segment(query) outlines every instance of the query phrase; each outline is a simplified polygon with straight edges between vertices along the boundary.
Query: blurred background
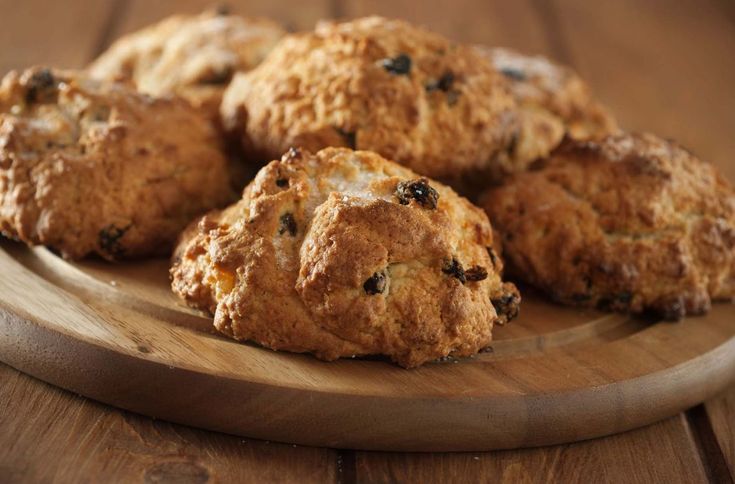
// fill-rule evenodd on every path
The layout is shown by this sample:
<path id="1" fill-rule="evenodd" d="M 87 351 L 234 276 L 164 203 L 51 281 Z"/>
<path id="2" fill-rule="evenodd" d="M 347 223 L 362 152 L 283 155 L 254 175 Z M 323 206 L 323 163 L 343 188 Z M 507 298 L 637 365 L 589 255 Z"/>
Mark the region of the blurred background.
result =
<path id="1" fill-rule="evenodd" d="M 309 29 L 321 18 L 350 18 L 374 14 L 407 19 L 460 41 L 512 47 L 527 53 L 542 54 L 573 67 L 590 83 L 597 96 L 610 107 L 625 129 L 651 132 L 676 139 L 704 159 L 719 165 L 731 181 L 735 181 L 735 2 L 728 0 L 551 0 L 454 0 L 450 1 L 362 0 L 250 0 L 219 2 L 192 0 L 68 0 L 64 1 L 0 0 L 0 73 L 36 63 L 64 67 L 82 67 L 119 36 L 177 12 L 195 12 L 222 4 L 229 6 L 234 13 L 272 17 L 293 30 Z"/>

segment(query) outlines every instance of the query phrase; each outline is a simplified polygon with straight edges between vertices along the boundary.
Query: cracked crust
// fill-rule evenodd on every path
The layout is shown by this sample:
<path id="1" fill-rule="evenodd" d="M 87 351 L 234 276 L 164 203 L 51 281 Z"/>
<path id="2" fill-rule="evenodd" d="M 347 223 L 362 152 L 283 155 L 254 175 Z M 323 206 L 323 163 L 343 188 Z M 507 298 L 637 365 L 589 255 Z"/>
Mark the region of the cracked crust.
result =
<path id="1" fill-rule="evenodd" d="M 383 354 L 409 368 L 447 355 L 468 356 L 489 345 L 493 324 L 505 322 L 517 314 L 520 297 L 514 286 L 501 280 L 502 264 L 492 251 L 492 229 L 484 213 L 447 187 L 386 160 L 374 153 L 329 147 L 315 154 L 293 149 L 261 170 L 244 192 L 242 200 L 227 209 L 207 215 L 187 229 L 180 241 L 171 271 L 173 290 L 191 306 L 212 312 L 216 329 L 238 340 L 250 340 L 279 351 L 310 352 L 328 361 L 345 356 Z"/>
<path id="2" fill-rule="evenodd" d="M 60 252 L 66 258 L 80 258 L 95 252 L 107 260 L 167 253 L 179 232 L 193 217 L 229 201 L 227 163 L 219 148 L 216 132 L 191 106 L 179 99 L 155 99 L 135 92 L 123 85 L 89 80 L 74 72 L 34 68 L 21 73 L 13 71 L 6 75 L 0 86 L 0 229 L 4 235 L 32 244 L 44 244 Z"/>
<path id="3" fill-rule="evenodd" d="M 478 50 L 493 63 L 494 67 L 508 79 L 512 93 L 518 103 L 521 126 L 518 137 L 507 157 L 498 161 L 499 171 L 494 178 L 498 180 L 511 173 L 525 171 L 533 161 L 546 157 L 567 137 L 578 140 L 589 139 L 598 139 L 618 132 L 617 123 L 607 108 L 594 98 L 588 85 L 570 68 L 554 63 L 541 56 L 527 56 L 506 48 L 492 48 L 477 46 Z"/>
<path id="4" fill-rule="evenodd" d="M 261 62 L 270 50 L 285 33 L 281 26 L 269 20 L 258 18 L 245 18 L 222 11 L 207 11 L 197 15 L 174 15 L 143 29 L 120 38 L 88 67 L 90 76 L 106 80 L 130 81 L 142 92 L 156 96 L 175 94 L 182 96 L 195 106 L 202 109 L 213 118 L 217 118 L 223 91 L 236 72 L 250 70 Z"/>
<path id="5" fill-rule="evenodd" d="M 440 36 L 402 21 L 369 17 L 342 23 L 321 22 L 314 32 L 286 36 L 257 69 L 237 76 L 226 91 L 222 106 L 223 125 L 239 137 L 250 156 L 260 162 L 277 157 L 291 146 L 300 146 L 313 151 L 329 146 L 340 146 L 374 151 L 419 173 L 458 186 L 470 179 L 485 178 L 498 155 L 508 148 L 518 127 L 513 97 L 509 93 L 506 80 L 473 48 L 453 43 Z"/>
<path id="6" fill-rule="evenodd" d="M 708 312 L 712 300 L 732 299 L 735 294 L 735 196 L 731 186 L 712 165 L 701 161 L 679 146 L 649 134 L 613 135 L 600 141 L 570 142 L 558 150 L 541 170 L 517 175 L 504 186 L 487 192 L 481 202 L 502 237 L 505 257 L 512 275 L 542 289 L 563 303 L 636 313 L 650 312 L 668 320 Z"/>

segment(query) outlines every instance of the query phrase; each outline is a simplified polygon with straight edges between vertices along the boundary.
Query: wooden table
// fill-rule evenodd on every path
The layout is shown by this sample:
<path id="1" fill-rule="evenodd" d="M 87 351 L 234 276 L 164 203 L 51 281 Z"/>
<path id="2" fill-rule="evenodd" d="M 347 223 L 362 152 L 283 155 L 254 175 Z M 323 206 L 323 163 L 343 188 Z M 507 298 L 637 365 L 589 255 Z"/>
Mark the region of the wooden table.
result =
<path id="1" fill-rule="evenodd" d="M 735 387 L 718 398 L 652 426 L 612 437 L 556 447 L 481 453 L 430 454 L 386 453 L 309 448 L 239 438 L 157 421 L 108 407 L 55 388 L 0 364 L 0 482 L 220 481 L 375 482 L 397 481 L 578 482 L 733 482 L 735 471 Z M 296 29 L 308 28 L 323 17 L 354 17 L 373 13 L 410 19 L 459 40 L 514 47 L 528 52 L 544 54 L 576 67 L 629 130 L 648 130 L 677 139 L 703 158 L 718 164 L 732 181 L 735 174 L 735 3 L 724 0 L 645 1 L 523 0 L 510 3 L 501 0 L 405 1 L 316 0 L 311 2 L 256 0 L 229 3 L 240 13 L 271 16 Z M 201 1 L 81 0 L 58 2 L 0 0 L 0 72 L 37 63 L 78 68 L 104 49 L 114 38 L 176 11 L 196 12 L 209 4 Z"/>

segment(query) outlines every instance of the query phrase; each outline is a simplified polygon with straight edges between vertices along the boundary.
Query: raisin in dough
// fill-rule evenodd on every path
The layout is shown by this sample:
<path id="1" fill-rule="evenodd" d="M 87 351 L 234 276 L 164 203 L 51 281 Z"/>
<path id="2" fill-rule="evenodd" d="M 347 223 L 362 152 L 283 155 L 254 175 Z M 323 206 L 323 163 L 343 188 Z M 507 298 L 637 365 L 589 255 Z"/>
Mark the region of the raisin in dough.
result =
<path id="1" fill-rule="evenodd" d="M 252 159 L 262 162 L 276 158 L 291 146 L 299 146 L 314 151 L 331 145 L 374 151 L 417 172 L 458 186 L 483 179 L 492 170 L 495 159 L 508 149 L 518 128 L 514 99 L 509 92 L 507 82 L 474 48 L 453 43 L 443 37 L 399 20 L 370 17 L 342 23 L 322 23 L 312 32 L 287 36 L 256 69 L 236 76 L 226 91 L 222 105 L 222 124 L 237 136 Z"/>
<path id="2" fill-rule="evenodd" d="M 226 159 L 221 153 L 215 129 L 187 103 L 178 99 L 154 99 L 136 92 L 124 85 L 90 80 L 77 73 L 36 68 L 7 74 L 0 85 L 0 232 L 30 244 L 45 244 L 68 258 L 79 258 L 94 252 L 107 260 L 168 253 L 178 234 L 193 217 L 229 202 L 232 197 Z"/>
<path id="3" fill-rule="evenodd" d="M 178 246 L 171 271 L 173 290 L 191 306 L 212 312 L 216 329 L 238 340 L 251 340 L 271 349 L 313 353 L 326 361 L 345 356 L 376 354 L 386 355 L 404 367 L 413 367 L 445 355 L 467 356 L 489 345 L 493 326 L 516 316 L 520 297 L 514 286 L 501 280 L 501 262 L 492 250 L 492 230 L 485 213 L 451 190 L 370 152 L 329 147 L 317 153 L 293 149 L 261 170 L 244 192 L 242 200 L 223 211 L 211 213 L 187 229 Z"/>

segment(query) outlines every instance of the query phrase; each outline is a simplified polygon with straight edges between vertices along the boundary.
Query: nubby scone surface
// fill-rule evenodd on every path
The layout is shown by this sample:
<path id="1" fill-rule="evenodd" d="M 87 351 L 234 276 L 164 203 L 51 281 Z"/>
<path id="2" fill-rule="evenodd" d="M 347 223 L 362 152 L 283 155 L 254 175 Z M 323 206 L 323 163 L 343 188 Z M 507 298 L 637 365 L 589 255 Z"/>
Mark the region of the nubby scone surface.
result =
<path id="1" fill-rule="evenodd" d="M 409 368 L 446 355 L 464 356 L 473 354 L 490 344 L 493 324 L 506 322 L 517 314 L 520 298 L 514 286 L 501 280 L 502 263 L 493 250 L 492 229 L 483 211 L 441 184 L 422 177 L 373 153 L 342 148 L 328 148 L 313 154 L 305 150 L 290 149 L 281 159 L 268 164 L 245 190 L 241 201 L 222 211 L 205 216 L 185 232 L 176 251 L 171 272 L 173 290 L 193 306 L 213 313 L 216 329 L 239 340 L 251 340 L 273 349 L 312 353 L 329 361 L 343 356 L 383 354 Z"/>
<path id="2" fill-rule="evenodd" d="M 105 52 L 90 65 L 89 72 L 92 77 L 108 80 L 129 81 L 141 92 L 157 96 L 178 94 L 213 117 L 217 117 L 222 93 L 236 72 L 249 70 L 259 64 L 285 32 L 276 22 L 259 18 L 246 18 L 224 12 L 208 11 L 197 15 L 174 15 L 143 29 L 121 37 Z"/>
<path id="3" fill-rule="evenodd" d="M 226 159 L 221 152 L 215 130 L 196 110 L 180 99 L 154 99 L 119 84 L 92 81 L 77 73 L 36 68 L 7 74 L 0 85 L 0 229 L 2 233 L 30 244 L 45 244 L 69 259 L 96 253 L 107 260 L 168 253 L 179 232 L 195 216 L 229 202 L 232 197 Z"/>
<path id="4" fill-rule="evenodd" d="M 513 99 L 503 76 L 494 70 L 489 61 L 471 47 L 454 43 L 441 36 L 402 21 L 369 17 L 341 23 L 324 22 L 318 25 L 316 31 L 286 36 L 255 70 L 236 76 L 225 93 L 222 106 L 222 124 L 240 138 L 251 156 L 262 162 L 276 158 L 291 146 L 300 146 L 314 151 L 331 145 L 374 151 L 419 173 L 457 185 L 468 178 L 485 176 L 492 168 L 495 158 L 509 146 L 518 127 Z"/>
<path id="5" fill-rule="evenodd" d="M 502 237 L 505 259 L 513 276 L 543 289 L 561 302 L 637 313 L 650 312 L 669 320 L 708 312 L 712 300 L 733 298 L 735 294 L 735 194 L 731 186 L 712 165 L 701 161 L 675 143 L 646 134 L 608 136 L 601 141 L 571 142 L 554 153 L 542 169 L 517 175 L 504 186 L 488 191 L 481 202 Z"/>
<path id="6" fill-rule="evenodd" d="M 492 48 L 477 46 L 478 50 L 491 61 L 493 65 L 509 82 L 510 90 L 516 101 L 520 127 L 516 138 L 506 156 L 498 160 L 495 181 L 509 174 L 526 170 L 531 163 L 547 156 L 567 137 L 574 139 L 598 139 L 618 132 L 617 124 L 609 110 L 595 99 L 588 84 L 573 70 L 543 57 L 525 55 L 507 48 Z"/>

